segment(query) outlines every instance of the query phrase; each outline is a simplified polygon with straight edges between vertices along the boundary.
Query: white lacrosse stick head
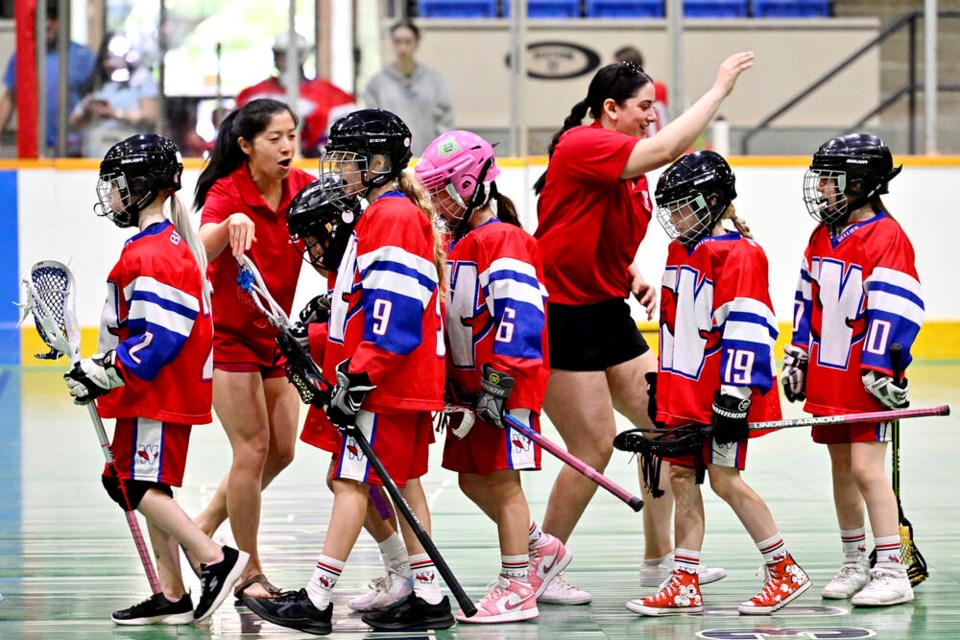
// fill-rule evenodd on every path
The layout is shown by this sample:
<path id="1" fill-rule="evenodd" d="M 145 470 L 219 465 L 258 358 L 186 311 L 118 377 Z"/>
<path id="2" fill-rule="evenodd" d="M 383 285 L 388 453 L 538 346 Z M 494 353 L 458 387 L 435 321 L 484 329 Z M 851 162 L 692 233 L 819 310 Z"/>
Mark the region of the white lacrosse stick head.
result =
<path id="1" fill-rule="evenodd" d="M 67 356 L 71 362 L 76 362 L 80 356 L 80 330 L 75 307 L 75 283 L 73 275 L 67 266 L 57 261 L 45 260 L 34 264 L 30 272 L 30 279 L 23 278 L 26 301 L 18 305 L 24 311 L 19 325 L 31 314 L 34 319 L 34 324 L 42 340 L 52 350 L 47 354 L 36 354 L 38 359 L 57 359 L 61 354 Z"/>
<path id="2" fill-rule="evenodd" d="M 237 282 L 243 291 L 248 294 L 255 305 L 266 317 L 273 326 L 279 329 L 285 329 L 291 326 L 289 318 L 286 313 L 275 300 L 270 293 L 257 267 L 244 253 L 236 257 L 239 271 Z"/>

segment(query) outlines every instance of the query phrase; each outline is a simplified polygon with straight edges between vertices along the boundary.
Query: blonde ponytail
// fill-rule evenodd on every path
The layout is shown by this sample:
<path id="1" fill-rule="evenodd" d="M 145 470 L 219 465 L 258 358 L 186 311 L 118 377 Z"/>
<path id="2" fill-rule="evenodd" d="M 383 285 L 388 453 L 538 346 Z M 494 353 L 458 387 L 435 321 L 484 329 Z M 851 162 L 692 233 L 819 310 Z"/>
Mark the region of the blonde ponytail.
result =
<path id="1" fill-rule="evenodd" d="M 420 183 L 415 177 L 412 169 L 405 169 L 398 178 L 399 188 L 424 214 L 430 222 L 434 247 L 434 262 L 438 272 L 439 284 L 439 293 L 441 297 L 445 296 L 446 286 L 445 278 L 446 274 L 446 258 L 442 240 L 434 224 L 435 211 L 431 199 Z"/>
<path id="2" fill-rule="evenodd" d="M 171 220 L 177 232 L 186 242 L 198 266 L 201 277 L 205 308 L 205 311 L 209 312 L 211 301 L 212 288 L 207 277 L 207 265 L 206 250 L 193 226 L 186 209 L 179 197 L 174 192 L 169 199 L 171 214 Z"/>

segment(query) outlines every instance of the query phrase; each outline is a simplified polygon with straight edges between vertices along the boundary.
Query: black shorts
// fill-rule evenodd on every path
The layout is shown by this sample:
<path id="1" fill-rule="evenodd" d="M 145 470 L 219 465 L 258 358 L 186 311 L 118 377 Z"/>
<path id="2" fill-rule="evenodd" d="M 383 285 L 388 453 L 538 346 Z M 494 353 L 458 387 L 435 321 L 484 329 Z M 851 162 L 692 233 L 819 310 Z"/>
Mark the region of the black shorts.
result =
<path id="1" fill-rule="evenodd" d="M 548 302 L 548 331 L 551 368 L 574 371 L 601 371 L 635 358 L 648 351 L 649 347 L 631 316 L 627 302 L 622 299 L 613 299 L 602 303 L 573 306 Z"/>

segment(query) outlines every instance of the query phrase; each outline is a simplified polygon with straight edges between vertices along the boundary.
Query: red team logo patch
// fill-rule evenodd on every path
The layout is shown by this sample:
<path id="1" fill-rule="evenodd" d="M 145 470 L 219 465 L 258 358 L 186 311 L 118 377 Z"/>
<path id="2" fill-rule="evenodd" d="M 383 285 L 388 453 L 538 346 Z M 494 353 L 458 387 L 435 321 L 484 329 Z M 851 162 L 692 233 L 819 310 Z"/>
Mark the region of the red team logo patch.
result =
<path id="1" fill-rule="evenodd" d="M 137 466 L 146 465 L 152 466 L 156 464 L 159 455 L 160 445 L 139 445 L 136 455 L 136 462 Z"/>

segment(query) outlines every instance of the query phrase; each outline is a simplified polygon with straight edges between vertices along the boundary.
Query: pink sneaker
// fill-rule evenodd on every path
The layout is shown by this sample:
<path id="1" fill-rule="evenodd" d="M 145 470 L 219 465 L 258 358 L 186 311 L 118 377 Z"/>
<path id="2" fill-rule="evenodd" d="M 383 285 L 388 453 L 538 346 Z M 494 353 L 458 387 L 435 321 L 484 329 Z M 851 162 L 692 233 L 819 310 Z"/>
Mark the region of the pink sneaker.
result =
<path id="1" fill-rule="evenodd" d="M 522 582 L 499 574 L 497 581 L 488 594 L 476 603 L 478 612 L 473 617 L 467 617 L 462 610 L 458 610 L 455 615 L 456 620 L 463 623 L 484 624 L 509 623 L 529 620 L 539 616 L 534 590 L 529 583 Z"/>
<path id="2" fill-rule="evenodd" d="M 543 533 L 540 540 L 540 544 L 530 550 L 529 555 L 530 560 L 528 576 L 529 582 L 535 593 L 535 598 L 539 598 L 544 592 L 552 580 L 563 571 L 572 559 L 572 554 L 559 539 L 547 533 Z"/>

